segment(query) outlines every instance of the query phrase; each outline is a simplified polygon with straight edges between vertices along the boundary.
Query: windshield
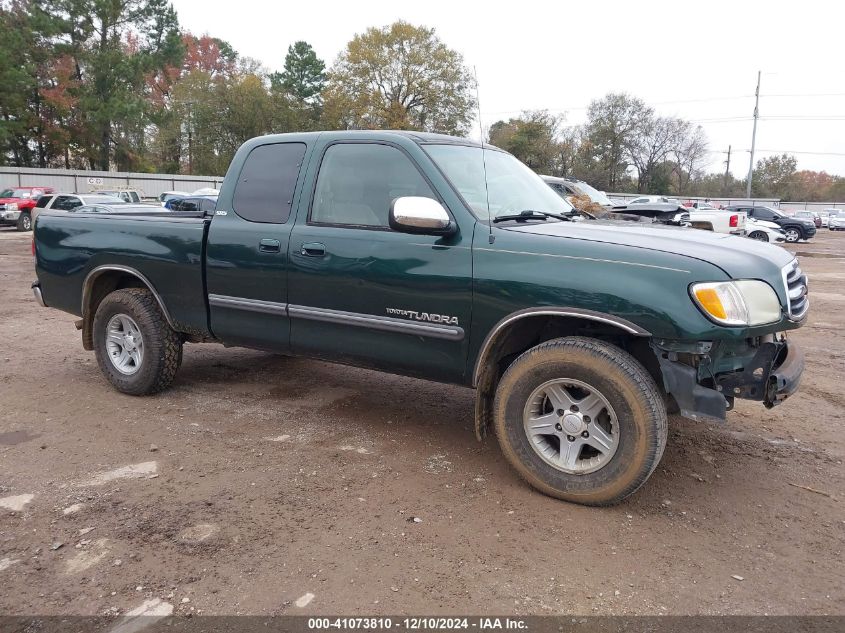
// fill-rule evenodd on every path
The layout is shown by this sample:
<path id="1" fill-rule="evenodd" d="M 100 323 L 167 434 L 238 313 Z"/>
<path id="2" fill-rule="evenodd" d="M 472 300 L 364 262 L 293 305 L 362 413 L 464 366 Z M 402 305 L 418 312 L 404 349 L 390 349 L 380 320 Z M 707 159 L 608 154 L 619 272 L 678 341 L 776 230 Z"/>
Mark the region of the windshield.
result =
<path id="1" fill-rule="evenodd" d="M 584 182 L 577 182 L 576 184 L 577 188 L 584 192 L 594 203 L 605 206 L 613 206 L 612 201 L 603 193 L 597 190 Z"/>
<path id="2" fill-rule="evenodd" d="M 517 214 L 526 210 L 563 214 L 575 214 L 574 208 L 556 193 L 534 172 L 511 155 L 501 151 L 461 145 L 426 145 L 425 149 L 451 182 L 478 218 L 485 220 L 507 214 Z M 487 179 L 485 188 L 485 162 Z"/>
<path id="3" fill-rule="evenodd" d="M 31 195 L 30 190 L 26 189 L 7 189 L 0 192 L 0 198 L 29 198 Z"/>

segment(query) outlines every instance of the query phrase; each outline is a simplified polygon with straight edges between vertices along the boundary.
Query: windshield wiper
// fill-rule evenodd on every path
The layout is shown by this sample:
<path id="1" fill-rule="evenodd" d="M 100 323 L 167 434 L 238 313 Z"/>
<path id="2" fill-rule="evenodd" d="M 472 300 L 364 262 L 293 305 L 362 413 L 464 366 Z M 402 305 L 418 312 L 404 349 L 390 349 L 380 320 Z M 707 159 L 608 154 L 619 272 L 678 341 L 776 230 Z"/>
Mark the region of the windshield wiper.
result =
<path id="1" fill-rule="evenodd" d="M 533 210 L 524 210 L 518 214 L 512 214 L 497 216 L 491 221 L 494 223 L 516 220 L 514 221 L 522 221 L 535 219 L 536 220 L 545 220 L 548 218 L 553 218 L 565 221 L 571 221 L 571 217 L 559 214 Z"/>

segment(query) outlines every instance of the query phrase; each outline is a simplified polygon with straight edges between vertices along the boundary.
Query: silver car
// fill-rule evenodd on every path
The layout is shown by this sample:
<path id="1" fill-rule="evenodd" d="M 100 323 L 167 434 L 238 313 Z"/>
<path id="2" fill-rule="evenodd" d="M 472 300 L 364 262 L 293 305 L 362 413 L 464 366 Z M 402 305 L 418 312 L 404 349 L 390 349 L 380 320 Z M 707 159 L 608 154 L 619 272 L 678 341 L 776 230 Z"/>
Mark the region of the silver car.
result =
<path id="1" fill-rule="evenodd" d="M 828 217 L 828 226 L 829 230 L 834 231 L 845 230 L 845 211 L 832 211 Z"/>

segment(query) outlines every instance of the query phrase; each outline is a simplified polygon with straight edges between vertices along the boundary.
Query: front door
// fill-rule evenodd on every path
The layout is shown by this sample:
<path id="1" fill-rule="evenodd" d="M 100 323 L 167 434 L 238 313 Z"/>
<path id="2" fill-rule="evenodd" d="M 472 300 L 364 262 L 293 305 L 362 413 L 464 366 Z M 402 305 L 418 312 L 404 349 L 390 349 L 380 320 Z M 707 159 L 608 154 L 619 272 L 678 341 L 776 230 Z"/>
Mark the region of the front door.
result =
<path id="1" fill-rule="evenodd" d="M 471 227 L 466 236 L 459 233 L 448 237 L 405 234 L 389 229 L 388 218 L 391 201 L 404 196 L 424 196 L 442 201 L 411 156 L 398 146 L 372 142 L 339 142 L 327 145 L 319 159 L 319 170 L 310 205 L 303 203 L 290 240 L 289 313 L 291 320 L 291 344 L 295 353 L 450 382 L 460 382 L 465 369 L 471 308 Z"/>

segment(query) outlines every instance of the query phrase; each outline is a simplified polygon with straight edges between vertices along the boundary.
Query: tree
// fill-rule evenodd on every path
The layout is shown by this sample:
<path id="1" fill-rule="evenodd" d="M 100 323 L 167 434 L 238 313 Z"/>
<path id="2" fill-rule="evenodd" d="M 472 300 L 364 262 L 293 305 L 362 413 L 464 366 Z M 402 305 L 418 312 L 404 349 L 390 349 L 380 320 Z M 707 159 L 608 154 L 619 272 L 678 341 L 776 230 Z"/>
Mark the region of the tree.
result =
<path id="1" fill-rule="evenodd" d="M 778 198 L 786 200 L 790 199 L 794 183 L 794 179 L 797 169 L 797 159 L 793 156 L 785 153 L 781 155 L 766 157 L 758 161 L 753 172 L 752 183 L 753 196 Z"/>
<path id="2" fill-rule="evenodd" d="M 325 63 L 318 58 L 311 45 L 304 41 L 298 41 L 289 46 L 284 64 L 284 70 L 270 75 L 271 85 L 277 90 L 282 89 L 303 103 L 312 103 L 319 98 L 324 86 L 326 78 L 325 71 Z"/>
<path id="3" fill-rule="evenodd" d="M 680 130 L 676 145 L 672 151 L 675 159 L 676 167 L 675 175 L 676 193 L 682 195 L 686 192 L 691 180 L 698 179 L 702 176 L 701 171 L 709 153 L 706 136 L 702 127 L 697 125 L 694 130 L 689 122 L 684 122 Z M 725 191 L 722 195 L 727 195 Z"/>
<path id="4" fill-rule="evenodd" d="M 154 70 L 181 63 L 183 51 L 176 13 L 167 0 L 51 0 L 42 3 L 45 11 L 60 25 L 60 48 L 73 59 L 76 78 L 80 83 L 78 91 L 79 107 L 86 115 L 85 138 L 79 139 L 89 164 L 108 171 L 113 156 L 120 157 L 121 167 L 132 166 L 134 149 L 142 151 L 144 139 L 143 125 L 146 113 L 145 97 L 146 77 Z"/>
<path id="5" fill-rule="evenodd" d="M 560 136 L 561 117 L 553 115 L 543 109 L 539 111 L 525 111 L 517 118 L 513 118 L 508 121 L 498 121 L 491 126 L 489 134 L 489 142 L 507 151 L 537 172 L 552 175 L 561 175 L 561 156 L 563 149 Z"/>
<path id="6" fill-rule="evenodd" d="M 472 93 L 473 80 L 460 54 L 446 46 L 436 35 L 434 30 L 400 21 L 383 28 L 369 28 L 365 33 L 355 36 L 339 56 L 330 72 L 324 95 L 326 124 L 340 128 L 399 128 L 460 134 L 467 133 L 472 120 L 475 103 Z"/>
<path id="7" fill-rule="evenodd" d="M 652 180 L 658 165 L 663 165 L 672 151 L 679 146 L 681 137 L 684 130 L 685 122 L 676 118 L 644 116 L 640 122 L 641 128 L 634 134 L 629 135 L 625 142 L 625 154 L 637 170 L 637 193 L 660 193 L 666 191 L 663 182 L 657 187 L 652 187 Z"/>
<path id="8" fill-rule="evenodd" d="M 592 153 L 603 173 L 600 182 L 594 186 L 603 187 L 611 191 L 617 190 L 619 185 L 625 178 L 628 167 L 626 152 L 633 144 L 636 136 L 647 124 L 649 119 L 653 116 L 653 111 L 642 100 L 623 93 L 610 93 L 603 98 L 591 102 L 587 111 L 587 123 L 585 127 L 585 135 Z"/>

